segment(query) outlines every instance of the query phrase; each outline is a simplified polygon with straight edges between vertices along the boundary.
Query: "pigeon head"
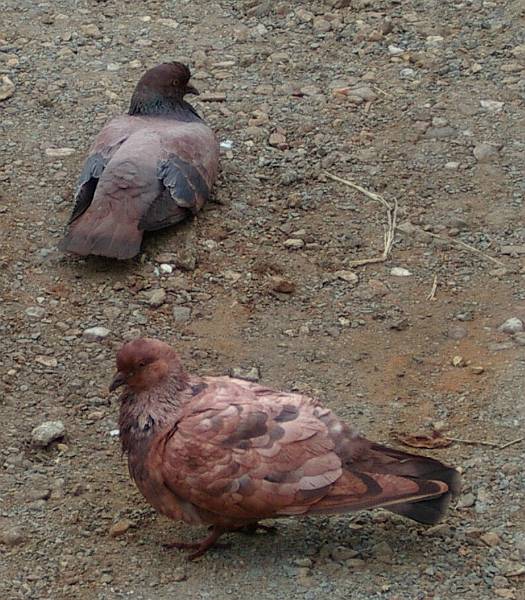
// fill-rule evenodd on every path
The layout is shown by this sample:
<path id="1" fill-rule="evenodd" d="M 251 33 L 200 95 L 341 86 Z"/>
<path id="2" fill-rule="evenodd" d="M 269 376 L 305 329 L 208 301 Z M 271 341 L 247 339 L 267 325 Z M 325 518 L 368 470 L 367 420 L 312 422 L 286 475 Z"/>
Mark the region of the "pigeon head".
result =
<path id="1" fill-rule="evenodd" d="M 148 338 L 139 338 L 124 344 L 118 353 L 116 361 L 117 365 L 117 371 L 110 385 L 110 392 L 125 384 L 131 391 L 138 392 L 152 389 L 170 379 L 180 384 L 185 384 L 187 378 L 177 353 L 167 344 L 159 340 Z"/>
<path id="2" fill-rule="evenodd" d="M 187 66 L 179 62 L 163 63 L 145 72 L 137 84 L 131 100 L 129 115 L 168 113 L 174 110 L 183 103 L 183 99 L 186 94 L 200 94 L 189 82 L 191 73 Z"/>

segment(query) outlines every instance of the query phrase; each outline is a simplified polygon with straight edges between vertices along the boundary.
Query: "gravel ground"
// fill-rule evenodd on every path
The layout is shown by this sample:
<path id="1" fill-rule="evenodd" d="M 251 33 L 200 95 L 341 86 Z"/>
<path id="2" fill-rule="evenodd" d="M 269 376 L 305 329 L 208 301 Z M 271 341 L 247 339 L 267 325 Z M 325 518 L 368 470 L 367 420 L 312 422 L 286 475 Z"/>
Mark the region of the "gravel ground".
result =
<path id="1" fill-rule="evenodd" d="M 524 208 L 525 32 L 523 1 L 437 0 L 225 1 L 57 1 L 0 0 L 1 240 L 0 474 L 0 598 L 158 599 L 290 598 L 414 599 L 483 598 L 525 599 L 524 442 L 502 448 L 479 441 L 507 444 L 524 433 L 525 212 Z M 154 514 L 130 483 L 115 435 L 117 406 L 107 393 L 116 348 L 128 337 L 147 334 L 177 345 L 190 371 L 221 375 L 233 368 L 252 370 L 267 384 L 314 394 L 374 439 L 393 444 L 395 432 L 429 433 L 433 428 L 455 438 L 477 442 L 424 451 L 463 469 L 464 491 L 443 526 L 427 529 L 382 511 L 322 519 L 282 520 L 277 535 L 230 536 L 231 548 L 214 550 L 195 563 L 187 564 L 182 553 L 161 548 L 172 537 L 202 534 Z M 64 257 L 55 249 L 71 207 L 74 182 L 91 138 L 108 118 L 126 109 L 131 91 L 143 69 L 173 59 L 189 61 L 202 94 L 195 104 L 223 141 L 222 174 L 213 201 L 194 222 L 146 238 L 141 259 L 127 264 Z M 389 261 L 353 268 L 353 260 L 381 255 L 385 217 L 382 205 L 327 177 L 326 170 L 399 202 L 397 234 Z M 53 431 L 32 430 L 46 421 L 61 421 L 66 432 Z"/>

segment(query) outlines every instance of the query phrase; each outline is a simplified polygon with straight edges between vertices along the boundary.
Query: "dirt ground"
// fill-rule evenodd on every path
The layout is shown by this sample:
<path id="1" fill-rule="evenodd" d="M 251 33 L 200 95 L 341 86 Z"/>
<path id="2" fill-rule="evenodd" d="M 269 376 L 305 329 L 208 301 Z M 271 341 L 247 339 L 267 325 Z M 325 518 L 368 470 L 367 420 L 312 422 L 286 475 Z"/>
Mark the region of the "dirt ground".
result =
<path id="1" fill-rule="evenodd" d="M 525 15 L 522 0 L 369 0 L 294 2 L 264 0 L 122 1 L 64 0 L 42 3 L 25 0 L 0 0 L 0 74 L 6 99 L 0 102 L 1 267 L 0 448 L 0 597 L 4 599 L 222 599 L 226 598 L 442 600 L 454 597 L 524 599 L 525 547 L 524 509 L 525 349 L 525 240 Z M 106 390 L 114 369 L 114 354 L 124 339 L 145 334 L 174 343 L 191 372 L 226 375 L 231 368 L 257 368 L 264 384 L 313 394 L 371 438 L 396 445 L 395 433 L 429 434 L 436 429 L 464 441 L 424 452 L 462 468 L 464 491 L 442 526 L 429 529 L 383 511 L 279 522 L 277 535 L 230 536 L 231 547 L 213 550 L 193 564 L 161 545 L 173 537 L 199 537 L 203 533 L 154 514 L 130 482 L 115 431 L 118 406 Z M 75 182 L 91 138 L 108 118 L 126 110 L 133 86 L 144 69 L 174 58 L 189 62 L 202 95 L 193 103 L 224 142 L 220 176 L 213 202 L 192 222 L 146 238 L 141 258 L 122 264 L 102 259 L 65 257 L 55 249 L 71 208 Z M 326 172 L 351 180 L 399 205 L 395 241 L 389 261 L 357 267 L 351 261 L 382 254 L 385 207 L 327 176 Z M 40 450 L 31 443 L 31 430 L 43 422 L 61 420 L 66 428 L 64 439 Z M 107 327 L 109 335 L 95 341 L 83 332 L 91 327 Z M 162 288 L 167 292 L 161 306 L 152 306 L 150 292 Z M 116 538 L 108 530 L 117 522 L 128 530 Z M 409 270 L 409 276 L 392 275 L 394 267 Z M 160 273 L 160 264 L 172 265 L 172 273 Z"/>

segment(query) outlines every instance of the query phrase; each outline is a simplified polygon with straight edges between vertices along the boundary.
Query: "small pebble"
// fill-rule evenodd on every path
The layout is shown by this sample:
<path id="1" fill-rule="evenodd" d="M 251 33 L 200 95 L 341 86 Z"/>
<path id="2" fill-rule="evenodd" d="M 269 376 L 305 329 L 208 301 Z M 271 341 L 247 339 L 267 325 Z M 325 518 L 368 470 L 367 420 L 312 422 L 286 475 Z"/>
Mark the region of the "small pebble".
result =
<path id="1" fill-rule="evenodd" d="M 473 506 L 476 500 L 474 495 L 473 494 L 469 492 L 470 493 L 463 494 L 460 498 L 457 504 L 458 509 L 459 508 L 469 508 Z"/>
<path id="2" fill-rule="evenodd" d="M 474 156 L 478 162 L 483 163 L 489 162 L 498 155 L 499 150 L 497 145 L 484 142 L 478 144 L 474 147 L 473 152 Z"/>
<path id="3" fill-rule="evenodd" d="M 62 148 L 46 148 L 45 152 L 46 156 L 57 158 L 67 157 L 75 153 L 77 151 L 73 148 L 64 147 Z"/>
<path id="4" fill-rule="evenodd" d="M 172 312 L 173 317 L 175 321 L 183 323 L 190 321 L 191 317 L 191 308 L 182 306 L 174 306 Z"/>
<path id="5" fill-rule="evenodd" d="M 306 557 L 301 557 L 303 558 L 298 558 L 293 561 L 295 566 L 301 567 L 310 568 L 313 566 L 313 562 L 310 558 Z"/>
<path id="6" fill-rule="evenodd" d="M 29 307 L 25 310 L 25 314 L 29 317 L 35 319 L 42 319 L 46 314 L 46 310 L 42 307 L 35 306 L 33 307 Z"/>
<path id="7" fill-rule="evenodd" d="M 495 112 L 500 112 L 504 105 L 504 102 L 497 101 L 491 100 L 481 100 L 480 102 L 480 106 L 490 112 L 497 113 Z"/>
<path id="8" fill-rule="evenodd" d="M 105 338 L 110 334 L 110 330 L 104 327 L 96 326 L 97 327 L 88 328 L 83 331 L 83 336 L 87 339 L 91 341 L 97 341 L 101 340 Z"/>
<path id="9" fill-rule="evenodd" d="M 159 267 L 160 273 L 165 274 L 170 274 L 173 272 L 173 268 L 172 265 L 164 263 L 161 263 Z"/>
<path id="10" fill-rule="evenodd" d="M 461 368 L 466 366 L 466 362 L 464 358 L 459 355 L 457 355 L 452 358 L 452 365 L 455 367 Z"/>
<path id="11" fill-rule="evenodd" d="M 286 294 L 290 294 L 294 292 L 296 288 L 295 283 L 283 277 L 279 276 L 271 276 L 270 279 L 270 285 L 271 289 L 277 292 Z"/>
<path id="12" fill-rule="evenodd" d="M 416 76 L 416 71 L 413 69 L 408 67 L 403 69 L 400 72 L 400 78 L 405 79 L 412 79 Z"/>
<path id="13" fill-rule="evenodd" d="M 134 523 L 128 519 L 123 519 L 111 525 L 109 529 L 109 533 L 111 537 L 117 537 L 122 535 L 126 533 Z"/>
<path id="14" fill-rule="evenodd" d="M 31 440 L 34 446 L 44 448 L 50 445 L 54 441 L 64 437 L 66 430 L 62 421 L 46 421 L 32 430 L 31 435 Z"/>
<path id="15" fill-rule="evenodd" d="M 342 280 L 352 285 L 356 285 L 359 281 L 359 278 L 357 274 L 351 271 L 345 270 L 341 270 L 334 273 L 334 274 L 337 278 Z"/>
<path id="16" fill-rule="evenodd" d="M 412 273 L 407 269 L 400 267 L 393 267 L 390 272 L 391 275 L 397 277 L 406 277 L 412 275 Z"/>
<path id="17" fill-rule="evenodd" d="M 57 359 L 53 357 L 44 355 L 37 355 L 35 358 L 35 362 L 46 367 L 51 368 L 57 367 L 58 363 Z"/>
<path id="18" fill-rule="evenodd" d="M 298 249 L 303 248 L 305 244 L 304 240 L 300 239 L 292 238 L 290 238 L 286 240 L 285 239 L 284 246 L 291 249 Z"/>
<path id="19" fill-rule="evenodd" d="M 522 320 L 516 317 L 512 317 L 508 319 L 498 327 L 498 330 L 505 333 L 513 334 L 523 332 L 524 328 L 524 324 Z"/>
<path id="20" fill-rule="evenodd" d="M 488 546 L 493 547 L 498 545 L 501 543 L 501 539 L 499 535 L 495 532 L 488 532 L 480 536 L 481 541 L 482 541 Z"/>
<path id="21" fill-rule="evenodd" d="M 243 368 L 241 367 L 235 367 L 230 370 L 230 376 L 234 378 L 238 378 L 252 382 L 258 382 L 260 379 L 260 373 L 259 368 L 254 366 L 254 367 Z"/>
<path id="22" fill-rule="evenodd" d="M 338 546 L 331 551 L 331 558 L 335 561 L 339 562 L 343 562 L 357 557 L 359 553 L 352 548 L 348 548 L 344 546 Z"/>
<path id="23" fill-rule="evenodd" d="M 144 299 L 147 305 L 151 306 L 153 308 L 157 308 L 163 305 L 166 300 L 167 295 L 165 288 L 156 288 L 158 289 L 149 290 L 144 293 Z"/>
<path id="24" fill-rule="evenodd" d="M 7 75 L 0 76 L 0 102 L 9 98 L 14 95 L 15 89 L 15 85 Z"/>
<path id="25" fill-rule="evenodd" d="M 27 537 L 21 528 L 16 526 L 9 526 L 5 528 L 0 528 L 0 543 L 6 546 L 11 547 L 22 544 L 27 541 Z"/>

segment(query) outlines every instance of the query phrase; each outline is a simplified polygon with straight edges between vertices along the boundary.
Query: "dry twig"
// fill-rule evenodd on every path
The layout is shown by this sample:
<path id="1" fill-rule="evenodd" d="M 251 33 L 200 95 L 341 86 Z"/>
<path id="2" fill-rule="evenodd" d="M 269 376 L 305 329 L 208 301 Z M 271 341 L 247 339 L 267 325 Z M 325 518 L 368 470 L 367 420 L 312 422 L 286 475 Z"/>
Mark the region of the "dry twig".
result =
<path id="1" fill-rule="evenodd" d="M 435 295 L 437 288 L 437 276 L 435 273 L 432 286 L 430 293 L 427 297 L 427 301 L 428 299 L 430 301 L 435 299 Z"/>
<path id="2" fill-rule="evenodd" d="M 525 441 L 525 437 L 521 437 L 515 439 L 500 446 L 499 449 L 501 450 L 521 442 Z"/>
<path id="3" fill-rule="evenodd" d="M 333 180 L 348 186 L 360 192 L 369 198 L 382 204 L 385 208 L 387 212 L 387 225 L 384 234 L 384 248 L 381 256 L 355 260 L 350 262 L 349 265 L 354 267 L 383 262 L 387 260 L 391 252 L 394 241 L 395 232 L 397 225 L 397 218 L 398 204 L 395 197 L 392 205 L 388 202 L 380 195 L 370 191 L 350 181 L 331 174 L 325 171 L 326 176 Z"/>
<path id="4" fill-rule="evenodd" d="M 352 188 L 360 192 L 369 198 L 382 204 L 385 208 L 387 212 L 387 224 L 384 235 L 384 249 L 381 256 L 369 258 L 360 259 L 350 262 L 350 266 L 354 267 L 383 262 L 387 260 L 390 255 L 394 241 L 395 233 L 397 226 L 397 214 L 398 206 L 397 199 L 394 198 L 393 204 L 388 203 L 381 195 L 369 191 L 351 181 L 339 177 L 325 171 L 325 175 L 329 178 Z M 413 227 L 415 231 L 440 240 L 464 249 L 472 253 L 477 254 L 487 260 L 501 267 L 506 267 L 505 263 L 489 255 L 475 247 L 460 240 L 442 236 L 416 227 Z M 429 301 L 434 297 L 428 297 Z"/>
<path id="5" fill-rule="evenodd" d="M 419 232 L 429 236 L 463 248 L 473 253 L 475 253 L 496 264 L 500 266 L 506 267 L 505 263 L 485 253 L 477 248 L 459 240 L 453 239 L 449 237 L 445 237 L 419 228 L 414 228 Z"/>
<path id="6" fill-rule="evenodd" d="M 372 88 L 373 89 L 387 97 L 393 98 L 394 96 L 391 94 L 383 90 L 377 86 L 373 85 Z"/>
<path id="7" fill-rule="evenodd" d="M 519 443 L 525 441 L 525 437 L 521 437 L 505 443 L 501 445 L 500 443 L 483 440 L 470 440 L 459 438 L 453 438 L 448 436 L 445 438 L 453 442 L 462 443 L 472 445 L 482 445 L 497 448 L 498 450 L 502 450 Z"/>
<path id="8" fill-rule="evenodd" d="M 471 445 L 481 445 L 499 448 L 500 445 L 497 443 L 484 440 L 471 440 L 459 438 L 454 438 L 446 436 L 446 440 L 447 439 L 453 442 L 466 444 Z"/>

